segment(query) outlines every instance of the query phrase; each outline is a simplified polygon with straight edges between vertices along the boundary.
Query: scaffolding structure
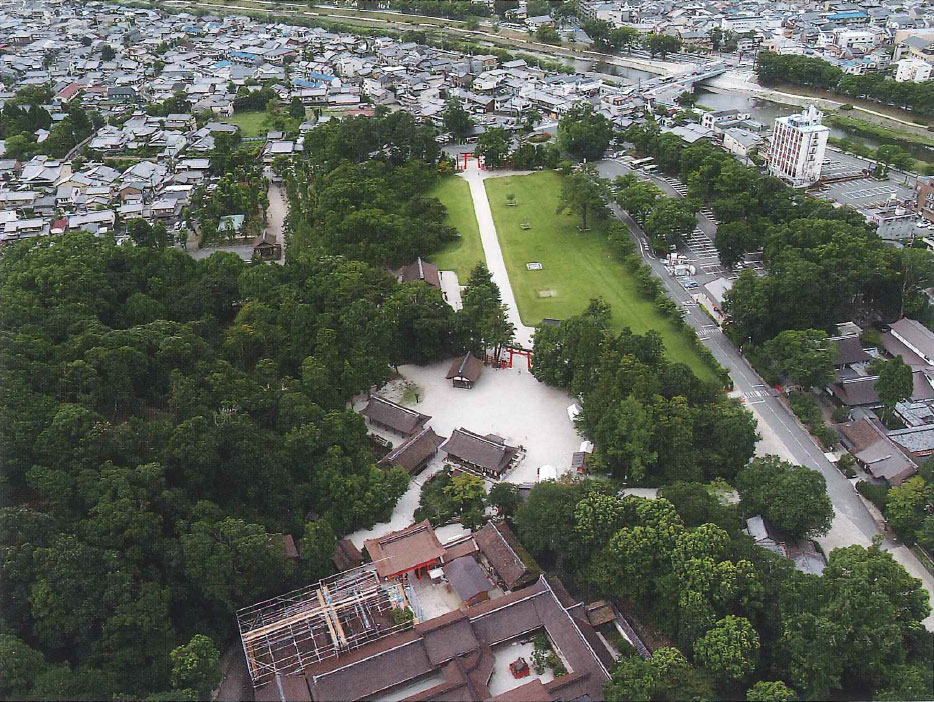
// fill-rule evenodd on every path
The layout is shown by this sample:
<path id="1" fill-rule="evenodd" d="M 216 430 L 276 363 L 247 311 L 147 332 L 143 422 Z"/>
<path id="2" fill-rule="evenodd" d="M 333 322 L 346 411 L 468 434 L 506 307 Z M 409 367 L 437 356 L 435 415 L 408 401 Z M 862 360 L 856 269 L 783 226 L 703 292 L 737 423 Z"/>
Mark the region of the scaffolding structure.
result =
<path id="1" fill-rule="evenodd" d="M 256 689 L 276 679 L 276 675 L 298 674 L 314 663 L 336 656 L 406 628 L 409 624 L 395 624 L 391 610 L 409 607 L 404 588 L 400 582 L 380 582 L 372 563 L 367 564 L 320 581 L 315 585 L 293 591 L 237 611 L 238 625 L 251 679 Z"/>

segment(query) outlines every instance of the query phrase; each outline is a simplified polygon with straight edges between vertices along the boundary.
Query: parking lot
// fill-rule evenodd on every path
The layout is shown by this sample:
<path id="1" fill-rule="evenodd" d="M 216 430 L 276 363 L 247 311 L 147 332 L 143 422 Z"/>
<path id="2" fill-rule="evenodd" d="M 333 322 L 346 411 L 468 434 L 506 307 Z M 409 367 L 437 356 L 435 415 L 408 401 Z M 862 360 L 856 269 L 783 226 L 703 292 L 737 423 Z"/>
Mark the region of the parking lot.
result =
<path id="1" fill-rule="evenodd" d="M 828 178 L 834 178 L 863 173 L 871 165 L 868 161 L 864 161 L 844 153 L 833 151 L 826 151 L 827 155 L 823 161 L 821 172 L 822 177 Z"/>
<path id="2" fill-rule="evenodd" d="M 908 200 L 914 198 L 914 190 L 901 183 L 891 180 L 882 181 L 869 177 L 862 178 L 823 185 L 815 194 L 820 198 L 859 209 L 867 209 L 883 206 L 889 202 L 893 197 L 897 200 Z"/>

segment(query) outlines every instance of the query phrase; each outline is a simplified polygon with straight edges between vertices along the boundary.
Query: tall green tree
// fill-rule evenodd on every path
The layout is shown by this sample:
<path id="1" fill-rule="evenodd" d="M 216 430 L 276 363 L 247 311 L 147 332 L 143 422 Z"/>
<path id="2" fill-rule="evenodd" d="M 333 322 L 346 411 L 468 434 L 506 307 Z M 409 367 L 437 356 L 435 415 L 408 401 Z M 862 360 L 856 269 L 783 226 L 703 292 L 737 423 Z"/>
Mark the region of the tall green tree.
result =
<path id="1" fill-rule="evenodd" d="M 607 702 L 632 702 L 671 701 L 689 699 L 709 699 L 714 697 L 713 687 L 707 675 L 693 667 L 678 649 L 671 647 L 661 647 L 656 650 L 650 659 L 643 659 L 638 656 L 621 659 L 612 672 L 611 679 L 604 685 L 604 695 Z"/>
<path id="2" fill-rule="evenodd" d="M 795 692 L 791 689 L 782 681 L 758 681 L 746 691 L 746 698 L 747 702 L 795 702 L 798 698 Z"/>
<path id="3" fill-rule="evenodd" d="M 193 689 L 197 694 L 199 699 L 207 699 L 212 691 L 221 679 L 219 664 L 220 655 L 212 640 L 207 636 L 196 633 L 188 643 L 174 649 L 170 654 L 172 665 L 171 681 L 175 689 Z"/>
<path id="4" fill-rule="evenodd" d="M 897 403 L 910 397 L 913 391 L 912 369 L 899 356 L 888 360 L 878 360 L 873 363 L 871 369 L 879 375 L 875 385 L 876 391 L 887 412 L 891 412 Z"/>
<path id="5" fill-rule="evenodd" d="M 886 519 L 892 527 L 906 543 L 910 544 L 914 542 L 924 527 L 927 516 L 934 513 L 934 487 L 928 485 L 921 476 L 914 476 L 898 486 L 894 486 L 888 491 L 885 509 Z"/>
<path id="6" fill-rule="evenodd" d="M 464 109 L 459 100 L 450 97 L 445 104 L 445 109 L 442 116 L 444 128 L 453 134 L 457 139 L 461 139 L 467 136 L 472 128 L 474 123 L 468 112 Z"/>
<path id="7" fill-rule="evenodd" d="M 609 189 L 594 167 L 588 165 L 580 168 L 563 179 L 558 208 L 558 213 L 569 210 L 580 215 L 581 219 L 581 230 L 588 231 L 588 217 L 602 213 L 609 196 Z"/>
<path id="8" fill-rule="evenodd" d="M 474 154 L 484 160 L 484 166 L 489 169 L 496 169 L 503 166 L 510 151 L 509 138 L 507 133 L 503 128 L 494 127 L 486 129 L 478 138 Z"/>
<path id="9" fill-rule="evenodd" d="M 643 36 L 642 41 L 643 46 L 649 51 L 652 56 L 661 55 L 662 59 L 666 58 L 668 53 L 674 53 L 680 51 L 682 42 L 679 37 L 666 34 L 649 33 Z"/>
<path id="10" fill-rule="evenodd" d="M 762 352 L 777 372 L 786 378 L 793 384 L 805 388 L 822 388 L 834 380 L 834 365 L 835 355 L 832 343 L 827 341 L 827 334 L 819 329 L 801 330 L 785 330 L 762 346 Z"/>
<path id="11" fill-rule="evenodd" d="M 653 182 L 637 180 L 631 173 L 626 176 L 618 177 L 614 183 L 617 189 L 616 198 L 617 204 L 631 215 L 641 227 L 645 227 L 647 216 L 652 212 L 662 195 L 661 190 Z"/>
<path id="12" fill-rule="evenodd" d="M 695 643 L 694 652 L 697 660 L 721 680 L 738 680 L 750 674 L 756 665 L 760 646 L 758 635 L 748 619 L 731 615 L 722 619 Z"/>
<path id="13" fill-rule="evenodd" d="M 557 133 L 559 147 L 578 160 L 592 161 L 601 159 L 612 141 L 614 131 L 612 124 L 606 117 L 595 111 L 589 102 L 573 107 L 564 114 L 559 122 Z"/>
<path id="14" fill-rule="evenodd" d="M 698 207 L 696 202 L 689 198 L 662 198 L 645 220 L 645 231 L 652 241 L 654 247 L 660 251 L 670 247 L 681 247 L 697 225 L 696 214 Z"/>
<path id="15" fill-rule="evenodd" d="M 825 533 L 829 530 L 833 517 L 833 507 L 826 493 L 826 481 L 820 473 L 803 466 L 797 466 L 784 461 L 775 456 L 756 457 L 738 474 L 736 482 L 746 516 L 762 514 L 774 527 L 792 539 L 796 539 Z"/>

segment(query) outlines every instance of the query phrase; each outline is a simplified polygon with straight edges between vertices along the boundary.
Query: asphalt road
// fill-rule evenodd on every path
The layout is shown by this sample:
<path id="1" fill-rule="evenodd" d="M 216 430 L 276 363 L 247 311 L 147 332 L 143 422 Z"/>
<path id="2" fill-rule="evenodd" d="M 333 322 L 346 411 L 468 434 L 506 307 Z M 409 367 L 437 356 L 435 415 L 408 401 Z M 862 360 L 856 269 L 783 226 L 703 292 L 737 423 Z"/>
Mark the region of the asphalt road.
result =
<path id="1" fill-rule="evenodd" d="M 728 370 L 736 393 L 741 394 L 755 409 L 774 436 L 780 441 L 797 463 L 820 472 L 826 480 L 827 492 L 837 514 L 833 530 L 835 546 L 870 542 L 877 533 L 885 536 L 849 480 L 829 461 L 810 435 L 798 422 L 792 413 L 777 397 L 767 394 L 768 387 L 737 349 L 696 305 L 691 296 L 665 269 L 662 261 L 653 255 L 641 230 L 633 219 L 615 204 L 610 204 L 615 216 L 625 223 L 641 251 L 643 259 L 663 282 L 668 295 L 684 309 L 685 319 L 698 333 L 703 342 L 722 366 Z M 899 543 L 886 538 L 881 544 L 915 576 L 920 578 L 930 594 L 934 593 L 934 578 L 908 549 Z M 612 178 L 632 170 L 617 161 L 603 161 L 596 166 L 604 177 Z M 715 224 L 701 215 L 698 224 L 713 240 L 716 229 Z M 670 184 L 659 177 L 651 177 L 669 196 L 679 196 Z M 934 628 L 934 614 L 924 622 L 929 629 Z"/>

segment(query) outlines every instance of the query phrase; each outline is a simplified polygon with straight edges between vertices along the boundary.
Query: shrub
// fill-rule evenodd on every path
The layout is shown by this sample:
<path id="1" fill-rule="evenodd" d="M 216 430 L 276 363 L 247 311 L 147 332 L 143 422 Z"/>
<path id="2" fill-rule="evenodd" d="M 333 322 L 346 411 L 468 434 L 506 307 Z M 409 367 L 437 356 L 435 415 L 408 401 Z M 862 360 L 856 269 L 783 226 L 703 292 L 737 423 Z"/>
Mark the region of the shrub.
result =
<path id="1" fill-rule="evenodd" d="M 406 607 L 404 608 L 392 608 L 390 611 L 390 616 L 395 625 L 411 625 L 414 620 L 414 614 L 410 608 Z"/>
<path id="2" fill-rule="evenodd" d="M 864 481 L 860 481 L 856 487 L 860 493 L 882 511 L 884 512 L 888 501 L 888 490 L 884 485 L 871 483 Z"/>
<path id="3" fill-rule="evenodd" d="M 843 406 L 834 409 L 832 414 L 832 418 L 835 423 L 847 422 L 850 418 L 850 408 Z"/>

